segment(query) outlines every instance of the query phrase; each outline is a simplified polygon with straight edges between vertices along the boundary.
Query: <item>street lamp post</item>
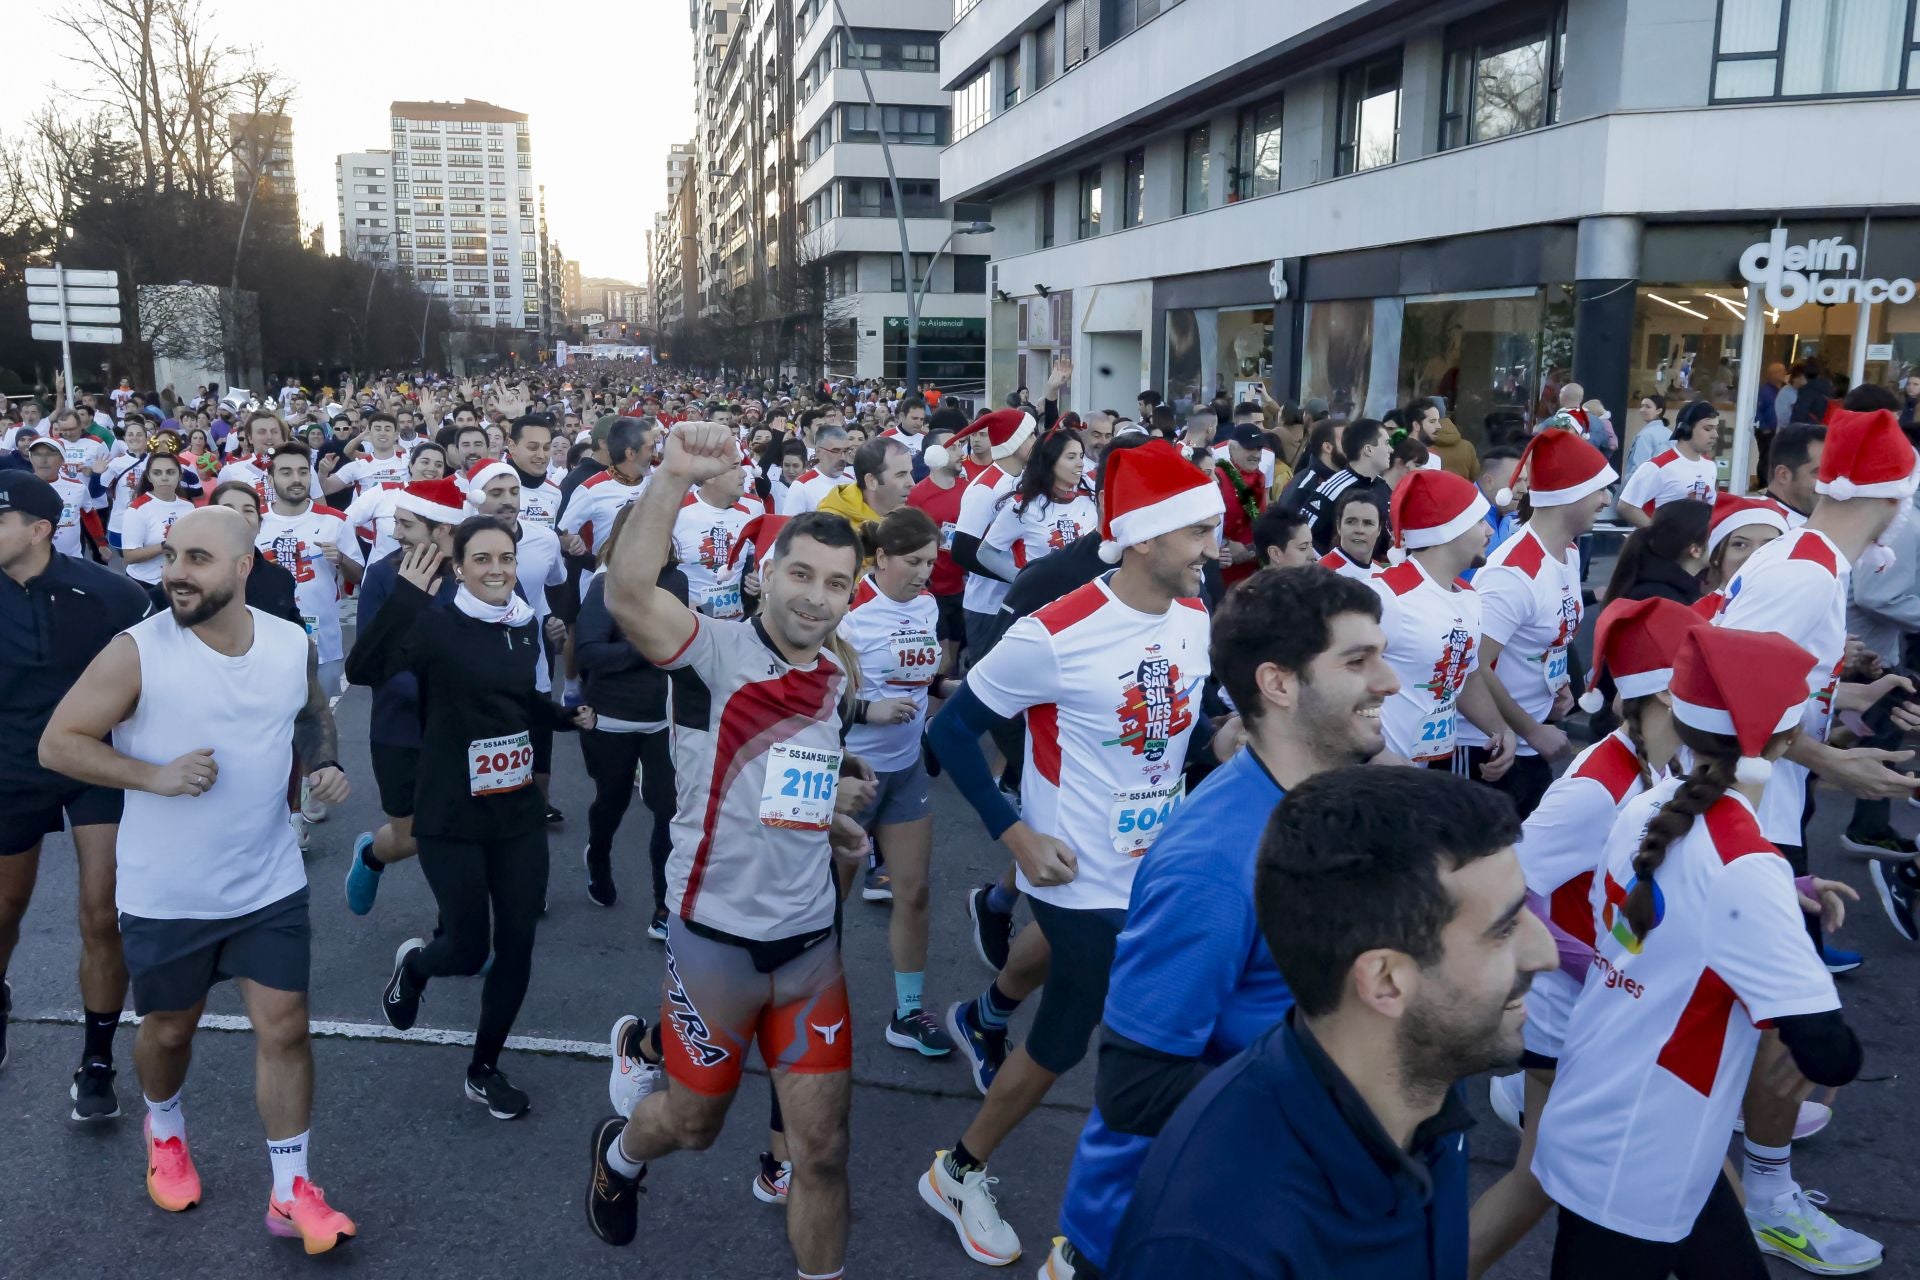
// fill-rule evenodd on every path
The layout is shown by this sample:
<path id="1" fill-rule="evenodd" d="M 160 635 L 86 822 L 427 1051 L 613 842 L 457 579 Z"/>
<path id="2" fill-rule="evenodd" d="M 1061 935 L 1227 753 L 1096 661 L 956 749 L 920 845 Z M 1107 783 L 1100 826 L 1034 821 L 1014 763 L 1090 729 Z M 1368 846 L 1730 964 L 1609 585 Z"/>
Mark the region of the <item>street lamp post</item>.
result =
<path id="1" fill-rule="evenodd" d="M 907 259 L 908 310 L 907 325 L 907 391 L 910 396 L 918 392 L 919 354 L 919 331 L 922 307 L 940 256 L 948 250 L 957 235 L 991 234 L 995 229 L 992 223 L 976 221 L 952 228 L 930 260 L 924 276 L 917 289 L 912 285 L 911 258 Z"/>

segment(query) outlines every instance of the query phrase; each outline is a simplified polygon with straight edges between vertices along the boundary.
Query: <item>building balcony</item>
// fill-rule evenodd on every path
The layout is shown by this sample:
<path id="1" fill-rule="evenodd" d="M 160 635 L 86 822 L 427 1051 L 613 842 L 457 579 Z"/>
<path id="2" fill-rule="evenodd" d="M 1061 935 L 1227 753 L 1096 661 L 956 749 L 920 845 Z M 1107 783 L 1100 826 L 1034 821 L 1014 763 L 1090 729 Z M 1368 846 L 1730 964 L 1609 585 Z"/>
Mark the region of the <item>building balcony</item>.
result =
<path id="1" fill-rule="evenodd" d="M 868 75 L 876 100 L 883 104 L 914 106 L 951 106 L 951 96 L 940 88 L 938 75 L 924 72 L 889 71 L 869 71 Z M 841 69 L 832 72 L 797 111 L 794 129 L 794 137 L 805 137 L 837 103 L 866 103 L 868 99 L 858 70 Z"/>
<path id="2" fill-rule="evenodd" d="M 843 142 L 832 145 L 815 161 L 801 172 L 796 181 L 794 195 L 803 203 L 836 178 L 886 178 L 887 170 L 882 148 L 878 143 Z M 902 180 L 937 180 L 940 176 L 940 147 L 915 144 L 896 144 L 891 148 L 897 175 Z"/>

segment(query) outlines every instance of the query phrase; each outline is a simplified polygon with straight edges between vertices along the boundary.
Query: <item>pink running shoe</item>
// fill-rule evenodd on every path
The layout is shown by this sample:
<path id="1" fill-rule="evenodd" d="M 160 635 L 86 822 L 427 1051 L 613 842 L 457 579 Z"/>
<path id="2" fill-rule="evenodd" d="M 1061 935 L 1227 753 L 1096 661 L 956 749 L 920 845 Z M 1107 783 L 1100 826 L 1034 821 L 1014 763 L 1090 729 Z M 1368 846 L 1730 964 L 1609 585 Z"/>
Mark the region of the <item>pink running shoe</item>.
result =
<path id="1" fill-rule="evenodd" d="M 301 1238 L 307 1255 L 316 1255 L 329 1251 L 357 1234 L 353 1220 L 327 1205 L 323 1191 L 304 1178 L 295 1178 L 291 1201 L 281 1202 L 270 1196 L 265 1223 L 271 1233 L 282 1238 Z"/>

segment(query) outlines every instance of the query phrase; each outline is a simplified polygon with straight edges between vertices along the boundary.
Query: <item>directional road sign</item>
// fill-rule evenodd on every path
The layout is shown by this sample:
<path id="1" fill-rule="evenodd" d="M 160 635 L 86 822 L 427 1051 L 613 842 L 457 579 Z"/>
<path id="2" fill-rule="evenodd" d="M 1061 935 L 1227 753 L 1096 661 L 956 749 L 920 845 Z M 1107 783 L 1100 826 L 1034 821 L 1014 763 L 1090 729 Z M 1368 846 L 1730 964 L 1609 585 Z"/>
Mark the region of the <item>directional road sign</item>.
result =
<path id="1" fill-rule="evenodd" d="M 117 325 L 122 317 L 118 306 L 92 306 L 70 305 L 63 310 L 56 304 L 30 304 L 29 309 L 29 320 L 59 323 L 64 318 L 68 324 L 94 324 Z"/>
<path id="2" fill-rule="evenodd" d="M 64 270 L 65 283 L 69 288 L 76 286 L 117 287 L 118 279 L 116 270 Z M 28 285 L 56 285 L 60 283 L 60 271 L 56 268 L 29 268 L 24 272 Z"/>
<path id="3" fill-rule="evenodd" d="M 32 324 L 32 337 L 37 340 L 58 341 L 67 340 L 73 342 L 118 345 L 122 342 L 122 330 L 118 328 L 64 326 L 57 324 Z"/>
<path id="4" fill-rule="evenodd" d="M 118 305 L 119 291 L 114 287 L 78 287 L 68 286 L 65 291 L 65 301 L 71 305 Z M 31 285 L 27 289 L 29 303 L 58 304 L 61 300 L 61 293 L 57 286 L 49 285 Z"/>

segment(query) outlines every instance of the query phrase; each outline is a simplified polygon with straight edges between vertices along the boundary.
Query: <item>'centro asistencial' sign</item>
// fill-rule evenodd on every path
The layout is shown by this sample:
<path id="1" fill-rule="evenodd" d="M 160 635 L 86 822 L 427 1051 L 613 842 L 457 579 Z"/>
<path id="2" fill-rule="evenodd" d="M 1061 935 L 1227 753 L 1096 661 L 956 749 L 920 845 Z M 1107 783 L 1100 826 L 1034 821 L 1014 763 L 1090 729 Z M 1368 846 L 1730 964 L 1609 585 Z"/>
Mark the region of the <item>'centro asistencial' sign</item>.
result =
<path id="1" fill-rule="evenodd" d="M 1767 241 L 1749 246 L 1739 261 L 1742 275 L 1751 284 L 1763 287 L 1768 306 L 1785 312 L 1809 303 L 1907 303 L 1915 298 L 1917 289 L 1914 279 L 1858 278 L 1827 273 L 1852 272 L 1859 268 L 1859 251 L 1838 237 L 1817 238 L 1800 245 L 1788 245 L 1786 229 L 1775 228 Z"/>

